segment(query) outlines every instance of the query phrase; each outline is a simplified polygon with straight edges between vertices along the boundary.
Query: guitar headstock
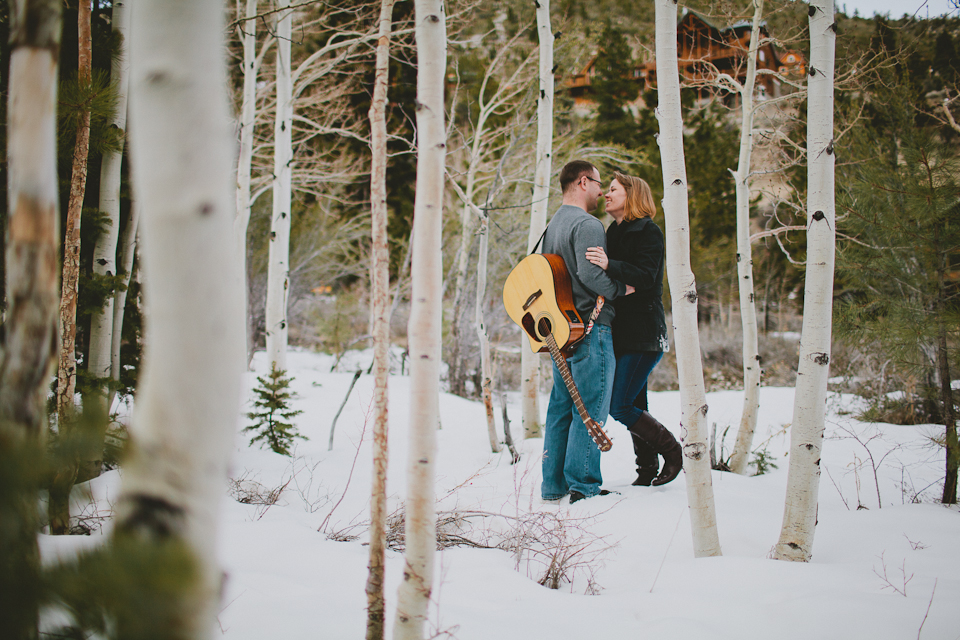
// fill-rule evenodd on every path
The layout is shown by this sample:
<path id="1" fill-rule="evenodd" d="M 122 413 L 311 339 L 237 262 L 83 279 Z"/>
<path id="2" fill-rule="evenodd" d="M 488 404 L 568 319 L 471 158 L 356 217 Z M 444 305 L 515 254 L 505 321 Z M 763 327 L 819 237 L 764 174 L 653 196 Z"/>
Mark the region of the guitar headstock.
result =
<path id="1" fill-rule="evenodd" d="M 601 452 L 608 452 L 612 447 L 612 441 L 603 429 L 602 426 L 603 423 L 598 423 L 592 419 L 588 419 L 585 423 L 589 434 Z"/>

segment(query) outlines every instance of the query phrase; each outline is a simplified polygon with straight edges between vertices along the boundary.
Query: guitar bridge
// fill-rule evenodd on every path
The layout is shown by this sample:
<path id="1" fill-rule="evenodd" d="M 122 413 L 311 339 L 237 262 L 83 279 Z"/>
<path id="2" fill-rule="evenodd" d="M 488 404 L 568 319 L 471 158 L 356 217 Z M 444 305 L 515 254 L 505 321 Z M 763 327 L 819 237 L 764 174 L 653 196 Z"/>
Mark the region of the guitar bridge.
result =
<path id="1" fill-rule="evenodd" d="M 538 290 L 530 295 L 522 307 L 523 311 L 527 311 L 532 304 L 540 297 L 542 296 L 542 290 Z"/>

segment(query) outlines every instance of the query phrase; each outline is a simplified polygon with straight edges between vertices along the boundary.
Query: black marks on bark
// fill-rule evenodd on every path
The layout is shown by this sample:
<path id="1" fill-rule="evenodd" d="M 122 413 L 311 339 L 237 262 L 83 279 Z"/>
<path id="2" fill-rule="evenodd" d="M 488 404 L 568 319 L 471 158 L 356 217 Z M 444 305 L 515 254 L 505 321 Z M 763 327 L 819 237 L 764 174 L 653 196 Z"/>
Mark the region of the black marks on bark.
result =
<path id="1" fill-rule="evenodd" d="M 818 352 L 813 354 L 813 360 L 816 364 L 824 366 L 828 364 L 830 360 L 830 358 L 828 354 L 822 352 Z"/>
<path id="2" fill-rule="evenodd" d="M 199 209 L 201 216 L 209 216 L 214 210 L 213 204 L 209 203 L 202 203 Z"/>
<path id="3" fill-rule="evenodd" d="M 823 211 L 815 211 L 812 217 L 814 221 L 821 221 L 825 219 L 825 215 Z"/>
<path id="4" fill-rule="evenodd" d="M 677 186 L 681 186 L 683 183 L 681 179 L 677 178 L 670 184 Z"/>
<path id="5" fill-rule="evenodd" d="M 117 527 L 123 532 L 142 535 L 156 540 L 165 540 L 180 535 L 183 529 L 185 517 L 185 510 L 181 507 L 173 504 L 161 498 L 142 494 L 132 495 L 127 500 L 128 514 Z"/>
<path id="6" fill-rule="evenodd" d="M 792 549 L 797 550 L 801 550 L 801 546 L 794 542 L 790 542 L 786 545 Z"/>
<path id="7" fill-rule="evenodd" d="M 810 66 L 808 72 L 810 77 L 814 77 L 816 75 L 817 71 L 814 67 Z"/>
<path id="8" fill-rule="evenodd" d="M 817 9 L 814 5 L 810 5 L 808 9 L 808 17 L 812 18 L 815 14 Z"/>
<path id="9" fill-rule="evenodd" d="M 683 296 L 689 303 L 694 304 L 697 302 L 698 297 L 695 291 L 689 291 Z"/>
<path id="10" fill-rule="evenodd" d="M 683 447 L 684 456 L 693 460 L 700 460 L 707 454 L 707 446 L 703 443 L 698 442 L 688 444 Z"/>

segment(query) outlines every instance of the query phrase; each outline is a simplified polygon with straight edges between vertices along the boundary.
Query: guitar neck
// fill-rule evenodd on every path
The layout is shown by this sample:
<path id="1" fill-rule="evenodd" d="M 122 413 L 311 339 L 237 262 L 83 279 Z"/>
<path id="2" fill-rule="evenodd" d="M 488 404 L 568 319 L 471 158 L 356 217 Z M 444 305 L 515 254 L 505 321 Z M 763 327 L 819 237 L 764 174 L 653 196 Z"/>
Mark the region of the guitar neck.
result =
<path id="1" fill-rule="evenodd" d="M 578 411 L 582 421 L 586 424 L 592 420 L 584 405 L 578 390 L 573 380 L 572 375 L 567 362 L 560 350 L 553 335 L 550 334 L 546 336 L 546 342 L 549 348 L 550 353 L 564 381 L 568 391 Z"/>

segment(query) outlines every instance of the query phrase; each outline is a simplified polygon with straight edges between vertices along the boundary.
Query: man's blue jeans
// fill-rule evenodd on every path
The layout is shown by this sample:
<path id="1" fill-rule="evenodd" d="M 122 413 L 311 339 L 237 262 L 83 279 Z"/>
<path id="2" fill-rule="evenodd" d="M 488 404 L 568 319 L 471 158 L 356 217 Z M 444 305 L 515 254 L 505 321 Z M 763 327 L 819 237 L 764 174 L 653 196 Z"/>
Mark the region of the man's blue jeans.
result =
<path id="1" fill-rule="evenodd" d="M 559 371 L 554 364 L 553 371 L 553 386 L 547 410 L 542 468 L 543 480 L 541 489 L 542 497 L 547 500 L 559 499 L 571 491 L 577 491 L 588 497 L 599 494 L 601 481 L 600 451 L 587 432 Z M 608 414 L 615 371 L 616 362 L 613 350 L 611 327 L 596 324 L 568 361 L 574 381 L 589 415 L 597 422 L 605 422 Z"/>

